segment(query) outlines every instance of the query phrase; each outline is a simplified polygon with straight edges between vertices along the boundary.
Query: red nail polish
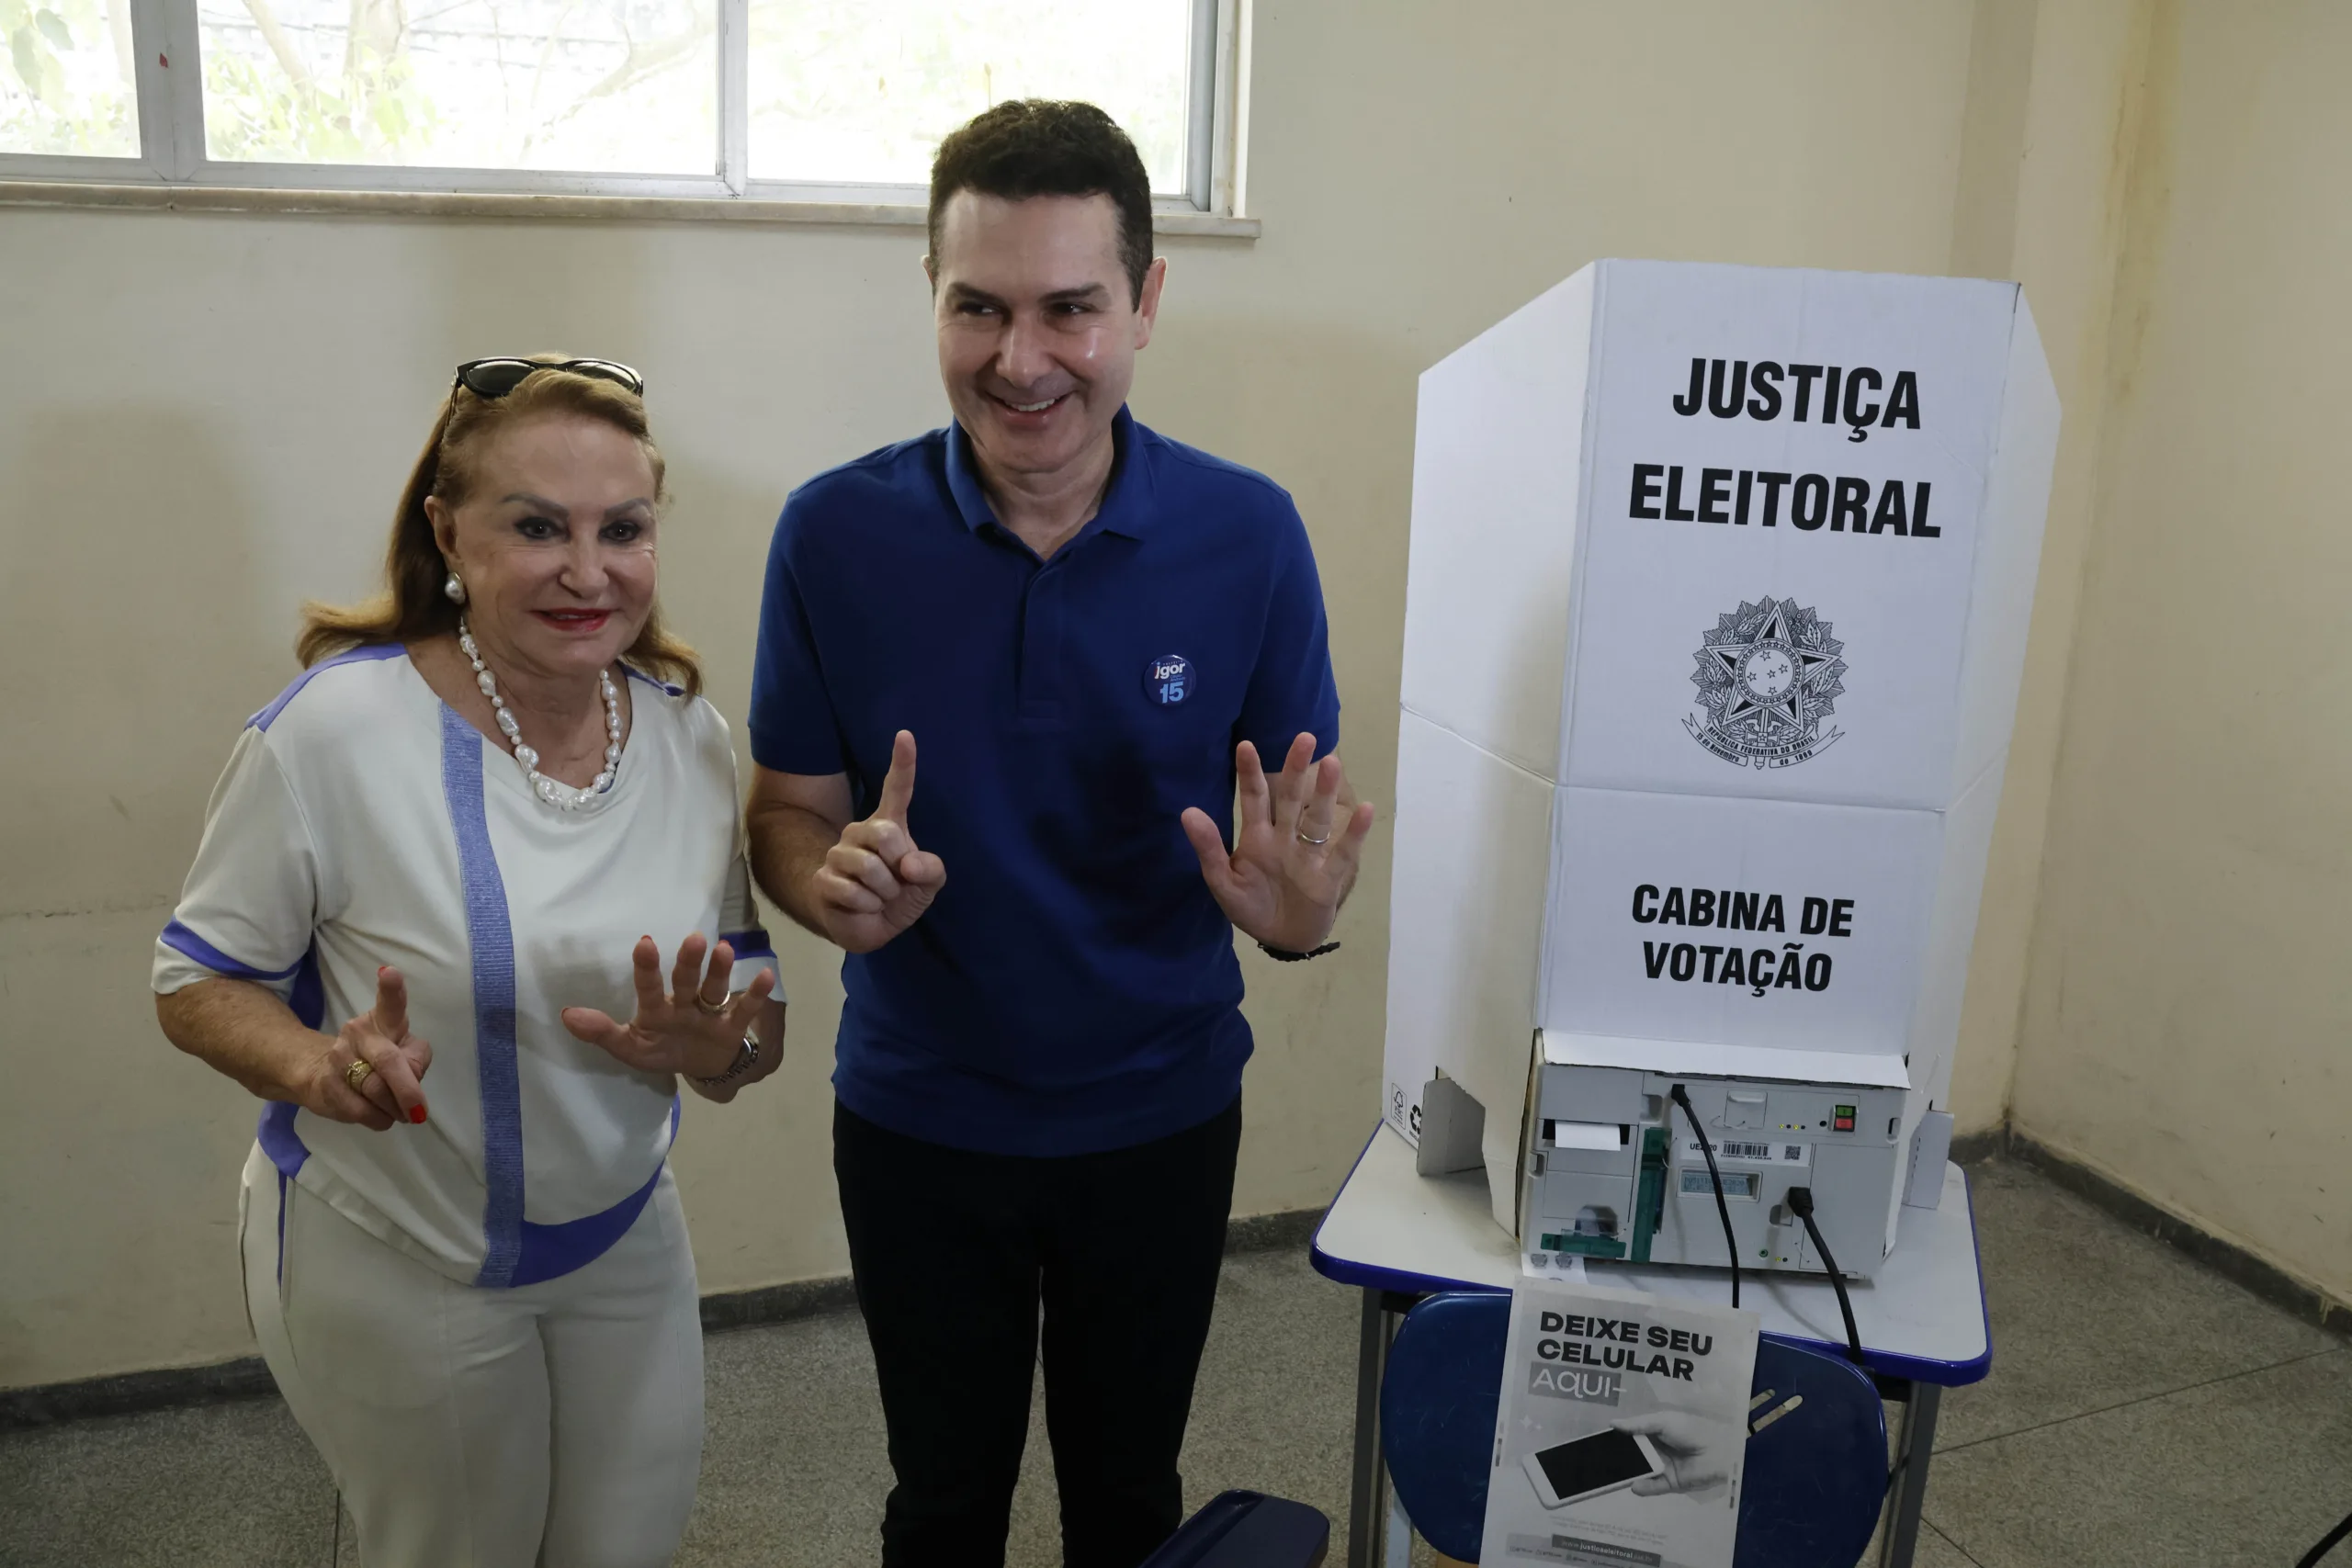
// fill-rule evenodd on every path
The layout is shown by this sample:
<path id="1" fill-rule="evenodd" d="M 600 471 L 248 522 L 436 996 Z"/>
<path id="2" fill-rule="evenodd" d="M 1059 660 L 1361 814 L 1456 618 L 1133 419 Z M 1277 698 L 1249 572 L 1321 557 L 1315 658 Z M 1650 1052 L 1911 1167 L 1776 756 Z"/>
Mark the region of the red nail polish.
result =
<path id="1" fill-rule="evenodd" d="M 409 1120 L 414 1124 L 422 1124 L 428 1119 L 425 1105 L 420 1104 L 412 1109 L 409 1115 Z"/>

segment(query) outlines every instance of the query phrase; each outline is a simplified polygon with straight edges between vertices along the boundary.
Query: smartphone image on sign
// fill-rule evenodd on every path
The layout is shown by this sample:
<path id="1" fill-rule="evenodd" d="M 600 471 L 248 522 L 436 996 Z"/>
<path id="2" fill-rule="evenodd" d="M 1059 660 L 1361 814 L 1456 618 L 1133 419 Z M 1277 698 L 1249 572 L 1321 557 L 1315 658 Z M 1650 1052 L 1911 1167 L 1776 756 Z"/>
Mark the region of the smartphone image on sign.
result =
<path id="1" fill-rule="evenodd" d="M 1541 1502 L 1548 1508 L 1561 1507 L 1623 1488 L 1647 1476 L 1664 1474 L 1663 1465 L 1647 1437 L 1609 1428 L 1530 1454 L 1523 1463 Z"/>

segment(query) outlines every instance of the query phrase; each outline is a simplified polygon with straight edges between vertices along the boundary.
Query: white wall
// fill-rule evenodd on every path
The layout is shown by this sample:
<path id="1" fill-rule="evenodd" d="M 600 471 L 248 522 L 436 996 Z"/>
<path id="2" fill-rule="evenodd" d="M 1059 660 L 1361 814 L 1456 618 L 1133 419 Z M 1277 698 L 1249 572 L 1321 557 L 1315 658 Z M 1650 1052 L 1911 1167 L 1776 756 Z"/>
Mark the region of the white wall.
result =
<path id="1" fill-rule="evenodd" d="M 2099 501 L 2070 686 L 2014 1096 L 2016 1125 L 2344 1301 L 2352 1301 L 2352 969 L 2343 953 L 2352 912 L 2352 733 L 2345 722 L 2352 537 L 2345 524 L 2346 364 L 2352 359 L 2351 102 L 2342 73 L 2352 53 L 2352 11 L 2327 3 L 2156 6 L 2129 201 L 2127 262 L 2115 296 Z"/>
<path id="2" fill-rule="evenodd" d="M 764 536 L 786 489 L 820 468 L 940 421 L 916 231 L 498 223 L 0 209 L 0 658 L 13 675 L 0 699 L 0 998 L 9 1081 L 0 1122 L 0 1386 L 222 1358 L 249 1350 L 231 1253 L 235 1173 L 251 1134 L 254 1102 L 160 1040 L 145 987 L 149 951 L 194 847 L 205 795 L 243 719 L 289 678 L 297 602 L 368 587 L 397 487 L 452 364 L 467 355 L 560 345 L 642 366 L 678 500 L 666 534 L 664 594 L 674 621 L 707 651 L 721 711 L 741 715 Z M 1471 334 L 1593 257 L 1611 254 L 1937 273 L 1984 239 L 2013 184 L 2015 63 L 1971 72 L 1981 19 L 1962 0 L 1631 6 L 1606 0 L 1502 0 L 1478 8 L 1351 0 L 1257 0 L 1250 182 L 1260 242 L 1174 242 L 1163 333 L 1144 360 L 1136 406 L 1148 423 L 1271 472 L 1297 495 L 1324 568 L 1351 772 L 1380 800 L 1391 776 L 1415 375 Z M 708 1291 L 842 1272 L 827 1142 L 834 957 L 796 932 L 780 942 L 795 1007 L 790 1066 L 732 1110 L 692 1105 L 677 1157 Z M 1378 837 L 1334 957 L 1303 967 L 1246 961 L 1258 1033 L 1237 1213 L 1326 1201 L 1376 1116 L 1387 863 Z M 2016 998 L 1971 996 L 1972 1032 L 2007 1052 Z M 1988 886 L 1985 930 L 2017 928 L 2030 912 L 2030 882 Z M 2055 631 L 2037 623 L 2039 679 L 2062 675 L 2071 593 Z M 1982 1125 L 2006 1103 L 2006 1057 L 1988 1073 Z M 2038 859 L 2041 818 L 2030 800 L 2021 852 Z"/>
<path id="3" fill-rule="evenodd" d="M 2012 276 L 2024 284 L 2060 395 L 2064 416 L 2030 637 L 1995 842 L 1990 854 L 1955 1063 L 1951 1106 L 1962 1133 L 1988 1131 L 2005 1122 L 2018 1059 L 2019 1014 L 2036 926 L 2052 791 L 2107 423 L 2109 347 L 2115 317 L 2114 287 L 2128 239 L 2127 197 L 2150 112 L 2144 84 L 2153 11 L 2148 0 L 1980 0 L 1975 13 L 1962 161 L 1956 197 L 1951 271 L 1962 276 Z"/>

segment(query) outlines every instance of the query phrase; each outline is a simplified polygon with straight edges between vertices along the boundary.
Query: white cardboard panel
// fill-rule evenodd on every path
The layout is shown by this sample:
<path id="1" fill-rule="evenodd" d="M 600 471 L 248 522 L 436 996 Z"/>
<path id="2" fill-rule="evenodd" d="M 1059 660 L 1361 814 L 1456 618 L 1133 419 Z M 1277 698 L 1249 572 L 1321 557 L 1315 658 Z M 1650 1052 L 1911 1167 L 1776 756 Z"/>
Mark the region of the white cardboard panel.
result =
<path id="1" fill-rule="evenodd" d="M 1601 263 L 1582 568 L 1590 594 L 1579 615 L 1565 779 L 1573 784 L 1928 807 L 1949 804 L 1961 673 L 1981 508 L 2008 364 L 2016 287 L 1968 281 L 1721 266 Z M 1710 753 L 1683 722 L 1701 712 L 1693 680 L 1702 638 L 1725 616 L 1770 596 L 1827 621 L 1848 667 L 1827 723 L 1840 737 L 1795 767 L 1748 768 Z M 1747 525 L 1633 517 L 1634 465 L 1683 469 L 1683 508 L 1694 511 L 1702 470 L 1770 472 L 1867 480 L 1874 503 L 1891 479 L 1913 496 L 1927 482 L 1936 538 L 1801 528 L 1790 514 L 1794 485 L 1778 495 L 1778 522 L 1765 527 L 1761 490 L 1752 495 Z M 1889 382 L 1907 369 L 1920 387 L 1920 429 L 1870 427 L 1860 443 L 1846 425 L 1795 421 L 1792 385 L 1776 419 L 1678 413 L 1695 360 L 1870 367 Z M 1806 389 L 1815 413 L 1822 383 Z"/>
<path id="2" fill-rule="evenodd" d="M 1905 1101 L 1901 1135 L 1906 1144 L 1928 1111 L 1947 1104 L 1984 875 L 2003 785 L 2007 749 L 1996 753 L 1944 816 L 1943 842 L 1924 942 L 1922 971 L 1904 1056 L 1907 1079 L 1915 1090 Z M 1888 1202 L 1886 1245 L 1891 1248 L 1905 1197 L 1901 1182 Z"/>
<path id="3" fill-rule="evenodd" d="M 1939 813 L 1680 795 L 1562 788 L 1557 792 L 1552 908 L 1546 931 L 1538 1021 L 1548 1032 L 1837 1052 L 1900 1054 L 1909 1028 L 1943 830 Z M 1743 976 L 1758 953 L 1768 954 L 1777 971 L 1792 942 L 1806 962 L 1826 954 L 1828 966 L 1823 989 L 1724 982 L 1731 956 L 1695 954 L 1690 978 L 1676 978 L 1673 948 L 1738 948 Z M 1778 931 L 1694 924 L 1699 892 L 1711 903 L 1724 890 L 1780 900 Z M 1806 898 L 1850 901 L 1846 936 L 1803 931 Z M 1682 890 L 1682 919 L 1677 922 L 1671 891 Z"/>
<path id="4" fill-rule="evenodd" d="M 1984 545 L 1979 552 L 1957 736 L 1953 794 L 1969 785 L 2009 744 L 2022 675 L 2061 424 L 2058 397 L 2030 310 L 2020 289 L 2017 296 L 2000 428 L 1984 506 Z"/>
<path id="5" fill-rule="evenodd" d="M 1587 267 L 1424 373 L 1419 388 L 1401 694 L 1404 707 L 1548 781 L 1555 765 L 1570 618 L 1569 604 L 1593 271 Z"/>
<path id="6" fill-rule="evenodd" d="M 1925 944 L 1926 961 L 1907 1038 L 1911 1085 L 1921 1092 L 1913 1097 L 1912 1119 L 1931 1107 L 1946 1107 L 1985 870 L 2004 782 L 2007 750 L 1997 754 L 1946 815 L 1941 860 L 1935 885 Z"/>
<path id="7" fill-rule="evenodd" d="M 1417 1110 L 1421 1090 L 1440 1066 L 1486 1109 L 1485 1141 L 1490 1170 L 1499 1149 L 1506 1190 L 1510 1183 L 1532 1040 L 1532 1013 L 1545 887 L 1545 849 L 1553 788 L 1546 782 L 1407 711 L 1399 729 L 1386 1031 L 1385 1115 L 1410 1141 L 1418 1141 Z"/>

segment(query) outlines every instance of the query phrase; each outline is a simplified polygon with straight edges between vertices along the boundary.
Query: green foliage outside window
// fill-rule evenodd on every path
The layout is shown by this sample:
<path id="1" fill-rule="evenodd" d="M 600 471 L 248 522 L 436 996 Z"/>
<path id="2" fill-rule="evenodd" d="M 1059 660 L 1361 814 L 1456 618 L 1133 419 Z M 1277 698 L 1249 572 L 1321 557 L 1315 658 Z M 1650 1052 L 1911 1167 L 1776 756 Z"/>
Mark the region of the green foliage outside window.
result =
<path id="1" fill-rule="evenodd" d="M 139 151 L 131 50 L 126 17 L 119 25 L 100 0 L 0 0 L 0 37 L 8 46 L 0 66 L 0 152 L 64 154 L 130 156 Z"/>
<path id="2" fill-rule="evenodd" d="M 395 34 L 388 56 L 363 47 L 347 48 L 342 72 L 323 80 L 311 73 L 290 51 L 277 59 L 259 61 L 223 50 L 208 51 L 205 61 L 206 139 L 209 156 L 220 159 L 302 163 L 404 162 L 405 155 L 428 144 L 439 125 L 439 110 L 418 83 L 403 34 Z M 369 0 L 354 0 L 355 12 Z"/>

